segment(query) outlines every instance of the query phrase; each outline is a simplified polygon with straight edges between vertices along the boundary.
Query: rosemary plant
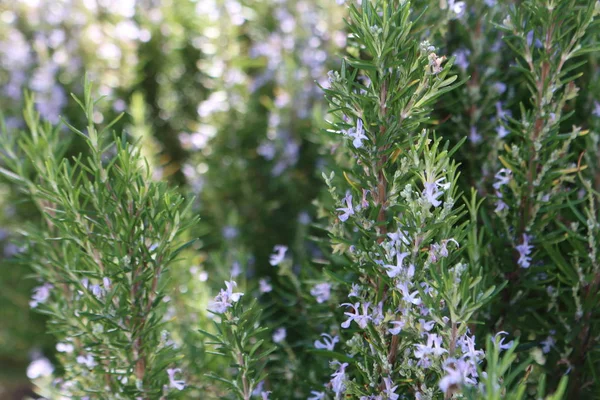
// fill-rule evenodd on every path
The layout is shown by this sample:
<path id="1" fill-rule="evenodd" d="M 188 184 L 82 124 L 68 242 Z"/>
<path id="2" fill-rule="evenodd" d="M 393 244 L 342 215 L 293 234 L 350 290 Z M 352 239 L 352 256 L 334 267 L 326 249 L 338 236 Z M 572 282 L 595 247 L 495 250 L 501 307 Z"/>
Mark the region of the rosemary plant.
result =
<path id="1" fill-rule="evenodd" d="M 591 1 L 537 2 L 528 0 L 522 7 L 511 9 L 499 27 L 505 32 L 505 43 L 512 49 L 521 83 L 515 89 L 526 93 L 522 101 L 519 97 L 509 98 L 515 107 L 513 116 L 508 115 L 502 123 L 507 133 L 499 159 L 502 165 L 495 175 L 495 212 L 494 225 L 501 233 L 496 234 L 494 252 L 501 262 L 497 264 L 509 283 L 500 299 L 504 303 L 495 306 L 497 325 L 504 329 L 519 330 L 522 337 L 541 343 L 541 361 L 554 376 L 570 375 L 570 396 L 576 397 L 597 392 L 597 366 L 592 353 L 598 339 L 592 332 L 598 325 L 597 303 L 600 280 L 597 250 L 597 192 L 592 183 L 595 174 L 586 172 L 584 153 L 598 154 L 597 142 L 582 150 L 582 138 L 590 131 L 573 119 L 574 111 L 572 107 L 579 91 L 577 83 L 581 73 L 577 70 L 586 62 L 585 55 L 599 48 L 592 32 L 597 28 L 600 3 Z M 517 309 L 527 311 L 514 314 Z"/>
<path id="2" fill-rule="evenodd" d="M 34 267 L 39 283 L 29 304 L 49 316 L 49 329 L 59 341 L 57 347 L 64 373 L 49 386 L 54 394 L 48 397 L 145 399 L 173 396 L 185 388 L 177 365 L 179 357 L 165 327 L 164 313 L 169 298 L 165 296 L 170 267 L 183 247 L 180 238 L 182 232 L 196 220 L 186 214 L 190 203 L 164 184 L 153 182 L 137 146 L 128 144 L 125 136 L 120 137 L 108 132 L 112 123 L 99 130 L 93 122 L 94 102 L 91 97 L 91 85 L 86 80 L 84 100 L 75 99 L 89 120 L 85 130 L 68 125 L 71 131 L 85 139 L 87 154 L 68 159 L 63 156 L 65 138 L 60 128 L 40 121 L 29 98 L 25 113 L 28 129 L 15 136 L 2 133 L 3 160 L 9 168 L 0 170 L 3 175 L 19 184 L 24 195 L 34 203 L 43 217 L 44 225 L 33 225 L 22 230 L 28 244 L 21 261 Z"/>
<path id="3" fill-rule="evenodd" d="M 72 7 L 87 16 L 70 24 L 64 17 L 65 6 L 42 1 L 0 10 L 0 77 L 8 78 L 0 102 L 7 117 L 0 134 L 0 217 L 5 224 L 13 206 L 19 215 L 0 232 L 3 254 L 24 266 L 1 274 L 2 300 L 8 299 L 12 321 L 21 303 L 42 314 L 53 342 L 30 352 L 27 373 L 37 393 L 47 399 L 288 399 L 335 400 L 593 398 L 600 390 L 600 211 L 600 135 L 599 0 L 355 0 L 205 1 L 185 0 L 138 7 L 135 2 L 86 2 Z M 84 66 L 99 80 L 96 91 L 117 98 L 100 104 L 87 78 L 81 96 L 68 103 L 65 92 L 76 90 Z M 12 343 L 29 325 L 0 331 L 0 344 Z M 30 272 L 34 286 L 5 290 Z M 30 346 L 22 341 L 18 351 L 0 350 L 2 360 Z M 24 126 L 14 113 L 24 99 Z M 103 122 L 125 109 L 131 117 Z M 20 96 L 22 86 L 28 86 L 38 97 Z M 20 243 L 7 244 L 6 237 L 20 235 Z M 345 31 L 336 23 L 346 14 Z M 35 20 L 47 10 L 48 22 Z"/>
<path id="4" fill-rule="evenodd" d="M 349 30 L 354 50 L 344 62 L 341 71 L 330 73 L 330 87 L 325 92 L 335 119 L 329 131 L 344 141 L 352 160 L 340 179 L 333 173 L 324 176 L 335 203 L 335 216 L 329 229 L 334 251 L 342 254 L 347 262 L 337 264 L 336 272 L 325 272 L 345 282 L 349 302 L 341 304 L 347 319 L 341 324 L 342 350 L 332 365 L 335 370 L 327 387 L 334 398 L 349 396 L 363 399 L 396 398 L 406 395 L 422 398 L 447 398 L 477 389 L 478 397 L 494 398 L 496 390 L 485 389 L 491 379 L 494 388 L 503 378 L 496 374 L 488 376 L 478 368 L 486 353 L 476 345 L 473 327 L 477 314 L 501 289 L 490 282 L 481 263 L 482 237 L 476 221 L 480 203 L 473 192 L 470 198 L 462 197 L 457 186 L 459 175 L 452 157 L 462 142 L 451 148 L 425 128 L 433 122 L 431 113 L 437 98 L 460 85 L 450 73 L 453 60 L 442 55 L 428 42 L 417 43 L 412 28 L 415 17 L 408 1 L 363 1 L 361 7 L 350 4 Z M 513 344 L 503 344 L 499 338 L 507 332 L 497 332 L 495 343 L 499 349 L 511 349 Z M 488 366 L 505 372 L 509 369 L 497 365 L 497 348 L 496 356 Z"/>

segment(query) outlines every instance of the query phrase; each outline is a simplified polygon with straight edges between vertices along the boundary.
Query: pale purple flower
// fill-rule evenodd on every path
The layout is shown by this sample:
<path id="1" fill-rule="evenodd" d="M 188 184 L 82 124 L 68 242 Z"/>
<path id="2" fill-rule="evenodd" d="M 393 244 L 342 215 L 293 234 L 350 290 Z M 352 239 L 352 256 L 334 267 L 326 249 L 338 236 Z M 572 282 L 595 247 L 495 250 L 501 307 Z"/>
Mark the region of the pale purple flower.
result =
<path id="1" fill-rule="evenodd" d="M 391 321 L 390 324 L 391 324 L 395 327 L 391 328 L 388 328 L 388 333 L 392 335 L 397 335 L 401 332 L 405 325 L 405 322 L 403 321 Z"/>
<path id="2" fill-rule="evenodd" d="M 369 138 L 364 134 L 363 123 L 361 119 L 357 119 L 357 124 L 356 128 L 352 128 L 346 131 L 341 131 L 346 135 L 353 139 L 353 145 L 356 149 L 362 147 L 362 141 Z"/>
<path id="3" fill-rule="evenodd" d="M 531 239 L 530 235 L 523 234 L 523 242 L 519 245 L 516 246 L 516 249 L 519 253 L 518 265 L 522 268 L 530 268 L 531 259 L 530 255 L 533 249 L 533 245 L 530 244 L 529 241 Z"/>
<path id="4" fill-rule="evenodd" d="M 56 344 L 56 349 L 58 352 L 67 353 L 72 353 L 74 350 L 74 346 L 70 343 L 64 343 L 60 342 Z"/>
<path id="5" fill-rule="evenodd" d="M 325 392 L 311 391 L 311 396 L 306 399 L 308 400 L 324 400 L 325 396 Z M 339 0 L 338 0 L 338 2 L 339 4 Z"/>
<path id="6" fill-rule="evenodd" d="M 223 313 L 243 296 L 243 293 L 236 292 L 235 294 L 232 288 L 237 287 L 237 283 L 234 281 L 225 281 L 226 288 L 225 290 L 221 289 L 219 293 L 215 298 L 209 305 L 209 310 L 215 313 L 221 314 Z"/>
<path id="7" fill-rule="evenodd" d="M 428 295 L 432 295 L 430 294 L 435 290 L 426 282 L 421 282 L 420 285 L 423 289 L 423 292 Z"/>
<path id="8" fill-rule="evenodd" d="M 298 217 L 298 222 L 299 222 L 303 225 L 307 225 L 311 222 L 311 218 L 308 212 L 304 211 L 300 213 Z"/>
<path id="9" fill-rule="evenodd" d="M 345 312 L 344 314 L 348 316 L 348 319 L 341 324 L 341 328 L 349 328 L 352 321 L 355 321 L 361 329 L 365 329 L 368 323 L 372 318 L 369 314 L 369 310 L 370 303 L 365 303 L 361 304 L 357 302 L 356 304 L 344 303 L 340 305 L 353 308 L 353 312 Z M 362 309 L 363 314 L 359 314 L 361 309 Z"/>
<path id="10" fill-rule="evenodd" d="M 420 328 L 420 332 L 430 332 L 433 328 L 435 324 L 435 321 L 431 320 L 432 321 L 425 321 L 425 319 L 419 319 Z"/>
<path id="11" fill-rule="evenodd" d="M 181 369 L 177 368 L 173 369 L 174 368 L 170 368 L 166 370 L 169 378 L 169 386 L 170 388 L 174 388 L 180 391 L 184 389 L 186 384 L 184 380 L 176 380 L 175 378 L 175 374 L 177 373 L 181 373 Z"/>
<path id="12" fill-rule="evenodd" d="M 447 247 L 448 242 L 453 242 L 458 247 L 460 247 L 458 243 L 455 239 L 451 238 L 450 239 L 442 240 L 440 244 L 434 243 L 431 247 L 429 254 L 429 258 L 430 262 L 437 262 L 438 258 L 441 257 L 447 258 L 449 254 Z"/>
<path id="13" fill-rule="evenodd" d="M 336 343 L 340 340 L 338 335 L 337 337 L 337 335 L 333 337 L 328 334 L 324 333 L 320 335 L 323 337 L 322 341 L 315 341 L 314 344 L 315 348 L 320 349 L 325 349 L 329 351 L 333 351 Z"/>
<path id="14" fill-rule="evenodd" d="M 456 247 L 460 247 L 458 243 L 455 239 L 451 238 L 452 239 L 442 240 L 441 242 L 437 247 L 436 245 L 436 250 L 441 257 L 448 257 L 449 253 L 447 247 L 447 242 L 451 242 L 455 243 Z"/>
<path id="15" fill-rule="evenodd" d="M 505 337 L 502 336 L 504 335 L 508 335 L 508 333 L 504 331 L 499 331 L 494 337 L 494 342 L 496 342 L 499 349 L 503 350 L 507 350 L 511 348 L 514 344 L 514 341 L 511 341 L 505 344 L 504 343 Z"/>
<path id="16" fill-rule="evenodd" d="M 275 246 L 274 247 L 274 252 L 275 253 L 270 256 L 270 261 L 269 261 L 272 266 L 276 266 L 278 265 L 284 260 L 288 247 L 283 245 L 277 245 Z"/>
<path id="17" fill-rule="evenodd" d="M 264 391 L 264 387 L 265 383 L 264 380 L 261 380 L 256 386 L 252 392 L 251 394 L 253 397 L 256 396 L 260 396 L 263 391 Z"/>
<path id="18" fill-rule="evenodd" d="M 510 132 L 504 125 L 500 124 L 496 129 L 497 134 L 499 138 L 503 138 L 507 136 Z"/>
<path id="19" fill-rule="evenodd" d="M 330 88 L 332 84 L 338 80 L 338 76 L 336 75 L 336 71 L 331 70 L 327 72 L 327 81 L 329 84 L 330 85 L 326 88 Z"/>
<path id="20" fill-rule="evenodd" d="M 272 336 L 272 338 L 274 343 L 280 343 L 284 341 L 287 335 L 286 329 L 284 328 L 280 328 L 276 329 Z"/>
<path id="21" fill-rule="evenodd" d="M 535 31 L 531 30 L 526 34 L 526 38 L 527 44 L 530 48 L 533 42 L 534 32 Z"/>
<path id="22" fill-rule="evenodd" d="M 89 369 L 93 369 L 97 364 L 93 355 L 89 354 L 84 355 L 80 355 L 76 357 L 76 361 L 77 363 L 85 366 Z"/>
<path id="23" fill-rule="evenodd" d="M 402 243 L 406 245 L 410 245 L 410 241 L 408 237 L 408 232 L 406 231 L 402 231 L 402 230 L 398 228 L 399 229 L 395 232 L 388 233 L 387 235 L 391 241 L 392 246 L 397 246 Z"/>
<path id="24" fill-rule="evenodd" d="M 475 126 L 471 126 L 470 129 L 469 137 L 468 137 L 471 143 L 476 144 L 480 143 L 482 141 L 482 137 L 478 132 Z"/>
<path id="25" fill-rule="evenodd" d="M 441 203 L 441 201 L 437 199 L 443 195 L 443 190 L 447 190 L 450 186 L 450 183 L 441 183 L 446 179 L 443 177 L 433 182 L 429 181 L 429 180 L 424 183 L 423 195 L 426 201 L 434 207 L 438 207 Z"/>
<path id="26" fill-rule="evenodd" d="M 276 148 L 275 144 L 270 141 L 263 141 L 257 148 L 257 154 L 261 155 L 263 157 L 267 160 L 273 160 L 276 154 Z"/>
<path id="27" fill-rule="evenodd" d="M 498 190 L 503 186 L 508 184 L 510 180 L 512 175 L 512 171 L 506 168 L 501 168 L 495 175 L 496 182 L 493 185 L 494 189 Z"/>
<path id="28" fill-rule="evenodd" d="M 239 234 L 239 229 L 233 226 L 227 225 L 222 230 L 222 234 L 225 239 L 232 239 L 236 238 Z"/>
<path id="29" fill-rule="evenodd" d="M 550 198 L 550 194 L 546 194 L 542 196 L 541 199 L 542 202 L 549 202 Z"/>
<path id="30" fill-rule="evenodd" d="M 441 203 L 442 202 L 437 199 L 444 194 L 442 193 L 444 192 L 439 191 L 435 183 L 430 182 L 426 182 L 425 181 L 423 194 L 428 202 L 435 207 L 438 207 Z"/>
<path id="31" fill-rule="evenodd" d="M 38 305 L 46 302 L 50 296 L 50 292 L 53 287 L 53 285 L 49 283 L 44 283 L 44 284 L 33 289 L 33 293 L 32 298 L 29 304 L 31 308 L 36 308 Z"/>
<path id="32" fill-rule="evenodd" d="M 420 358 L 416 364 L 417 367 L 423 369 L 427 369 L 431 367 L 432 363 L 431 359 L 427 356 L 422 356 L 424 357 Z"/>
<path id="33" fill-rule="evenodd" d="M 260 293 L 267 293 L 272 291 L 273 289 L 272 285 L 264 278 L 261 278 L 259 281 L 259 289 Z"/>
<path id="34" fill-rule="evenodd" d="M 198 279 L 202 282 L 206 282 L 208 279 L 208 273 L 205 271 L 201 271 L 198 275 Z"/>
<path id="35" fill-rule="evenodd" d="M 455 63 L 461 70 L 465 71 L 469 66 L 469 62 L 468 58 L 471 53 L 469 49 L 463 49 L 465 48 L 457 50 L 454 54 L 455 58 Z"/>
<path id="36" fill-rule="evenodd" d="M 339 399 L 341 395 L 345 392 L 346 388 L 345 384 L 346 380 L 345 370 L 349 363 L 340 364 L 338 361 L 339 368 L 332 375 L 331 383 L 332 389 L 336 395 L 336 399 Z"/>
<path id="37" fill-rule="evenodd" d="M 461 18 L 464 14 L 466 10 L 466 4 L 464 1 L 448 0 L 448 7 L 450 11 L 456 15 L 455 19 L 456 18 Z"/>
<path id="38" fill-rule="evenodd" d="M 349 294 L 348 295 L 349 299 L 351 297 L 360 297 L 361 286 L 355 283 L 353 283 L 351 287 L 351 290 Z"/>
<path id="39" fill-rule="evenodd" d="M 346 207 L 337 208 L 337 211 L 341 211 L 343 212 L 339 217 L 340 221 L 344 222 L 348 219 L 350 215 L 354 215 L 354 211 L 352 203 L 352 195 L 348 192 L 343 200 L 346 204 Z"/>
<path id="40" fill-rule="evenodd" d="M 378 325 L 382 323 L 385 318 L 384 314 L 383 313 L 383 301 L 379 302 L 377 306 L 373 308 L 372 313 L 372 320 L 373 324 Z"/>
<path id="41" fill-rule="evenodd" d="M 505 209 L 509 209 L 508 205 L 502 200 L 500 199 L 498 199 L 496 203 L 496 207 L 494 211 L 496 212 L 500 212 Z"/>
<path id="42" fill-rule="evenodd" d="M 503 94 L 506 90 L 507 87 L 505 83 L 501 82 L 497 82 L 493 84 L 494 88 L 499 94 Z"/>
<path id="43" fill-rule="evenodd" d="M 556 342 L 553 336 L 551 335 L 549 335 L 545 340 L 541 341 L 542 347 L 543 345 L 542 350 L 544 354 L 550 353 L 552 346 L 553 348 Z"/>
<path id="44" fill-rule="evenodd" d="M 496 191 L 496 197 L 498 198 L 496 201 L 496 207 L 494 211 L 496 212 L 500 212 L 505 209 L 509 209 L 509 206 L 502 200 L 503 198 L 502 192 Z"/>
<path id="45" fill-rule="evenodd" d="M 502 102 L 498 101 L 495 106 L 496 106 L 496 112 L 498 119 L 502 120 L 506 120 L 507 118 L 511 116 L 511 114 L 510 110 L 507 110 L 503 109 L 503 105 Z"/>
<path id="46" fill-rule="evenodd" d="M 104 290 L 97 284 L 92 284 L 89 289 L 96 298 L 101 299 L 104 295 Z"/>
<path id="47" fill-rule="evenodd" d="M 600 102 L 596 101 L 594 101 L 594 110 L 592 112 L 593 115 L 600 118 Z"/>
<path id="48" fill-rule="evenodd" d="M 265 391 L 261 392 L 261 399 L 264 400 L 268 400 L 270 395 L 273 392 L 269 391 Z"/>
<path id="49" fill-rule="evenodd" d="M 48 376 L 52 374 L 54 370 L 52 363 L 46 358 L 42 357 L 43 358 L 38 358 L 34 360 L 28 365 L 27 369 L 26 374 L 29 379 L 36 379 L 40 377 Z"/>
<path id="50" fill-rule="evenodd" d="M 473 361 L 476 362 L 485 356 L 485 353 L 481 350 L 477 350 L 475 347 L 475 336 L 469 336 L 468 332 L 463 335 L 457 339 L 457 345 L 460 346 L 462 352 L 464 357 L 469 358 Z"/>
<path id="51" fill-rule="evenodd" d="M 386 272 L 389 277 L 393 278 L 399 275 L 406 270 L 403 266 L 403 261 L 406 257 L 410 255 L 410 253 L 406 252 L 402 253 L 397 253 L 396 256 L 396 265 L 386 264 L 384 266 L 387 270 Z"/>
<path id="52" fill-rule="evenodd" d="M 120 113 L 126 110 L 127 108 L 127 103 L 122 99 L 116 99 L 113 104 L 113 110 L 118 113 Z"/>
<path id="53" fill-rule="evenodd" d="M 396 390 L 398 386 L 391 386 L 393 385 L 392 381 L 390 377 L 387 377 L 383 379 L 385 385 L 385 389 L 384 392 L 387 397 L 387 400 L 398 400 L 399 396 L 399 395 L 395 393 L 395 389 Z"/>
<path id="54" fill-rule="evenodd" d="M 320 283 L 316 285 L 311 289 L 310 294 L 315 297 L 317 302 L 321 304 L 322 303 L 326 301 L 330 298 L 331 286 L 330 284 L 325 282 L 326 283 Z"/>
<path id="55" fill-rule="evenodd" d="M 442 347 L 442 337 L 434 333 L 427 333 L 428 338 L 426 344 L 416 344 L 415 347 L 414 354 L 416 358 L 421 359 L 429 355 L 440 356 L 448 351 Z"/>
<path id="56" fill-rule="evenodd" d="M 456 386 L 457 387 L 466 384 L 474 385 L 478 382 L 472 377 L 477 375 L 476 367 L 471 363 L 462 359 L 447 358 L 444 369 L 446 371 L 446 375 L 440 380 L 439 385 L 440 388 L 443 393 L 448 393 L 449 389 Z"/>
<path id="57" fill-rule="evenodd" d="M 362 189 L 362 199 L 360 205 L 363 208 L 367 208 L 369 205 L 369 203 L 367 199 L 367 195 L 371 192 L 370 190 Z"/>
<path id="58" fill-rule="evenodd" d="M 413 263 L 409 264 L 407 270 L 404 272 L 406 272 L 406 276 L 407 278 L 411 278 L 414 277 L 415 271 L 415 267 Z"/>
<path id="59" fill-rule="evenodd" d="M 242 273 L 242 269 L 240 264 L 238 261 L 234 261 L 236 262 L 233 262 L 231 270 L 231 276 L 232 278 L 236 278 L 238 276 Z"/>
<path id="60" fill-rule="evenodd" d="M 411 293 L 410 293 L 406 282 L 401 282 L 397 284 L 396 288 L 399 289 L 402 294 L 403 298 L 403 300 L 411 304 L 417 305 L 421 304 L 421 300 L 417 297 L 419 293 L 417 289 Z"/>

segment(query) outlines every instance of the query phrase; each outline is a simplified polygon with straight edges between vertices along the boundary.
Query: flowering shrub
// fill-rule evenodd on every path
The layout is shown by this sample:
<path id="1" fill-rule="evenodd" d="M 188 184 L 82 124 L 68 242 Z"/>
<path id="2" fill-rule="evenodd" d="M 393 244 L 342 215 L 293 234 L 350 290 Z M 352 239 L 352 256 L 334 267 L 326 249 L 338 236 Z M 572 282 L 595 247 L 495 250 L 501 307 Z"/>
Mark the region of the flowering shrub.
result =
<path id="1" fill-rule="evenodd" d="M 69 28 L 100 41 L 102 63 L 85 64 L 106 93 L 131 99 L 95 100 L 95 89 L 86 78 L 81 96 L 67 102 L 65 85 L 78 92 L 77 80 L 55 80 L 71 67 L 64 55 L 78 47 L 57 28 L 43 37 L 52 59 L 44 64 L 42 46 L 28 48 L 26 29 L 13 23 L 29 6 L 0 14 L 8 23 L 1 51 L 9 80 L 3 101 L 10 104 L 0 138 L 0 176 L 21 210 L 34 210 L 37 216 L 13 228 L 19 246 L 8 255 L 35 279 L 28 306 L 44 315 L 57 352 L 33 353 L 27 372 L 38 394 L 48 399 L 164 399 L 168 398 L 297 399 L 452 399 L 590 398 L 599 391 L 600 220 L 598 19 L 600 0 L 526 0 L 519 2 L 433 0 L 291 1 L 244 3 L 228 1 L 183 2 L 176 12 L 166 5 L 139 11 L 125 5 L 97 29 L 82 17 Z M 166 59 L 154 58 L 143 65 L 146 72 L 156 70 L 156 80 L 137 81 L 133 66 L 138 54 L 147 55 L 172 47 L 179 49 Z M 50 26 L 68 25 L 60 9 L 42 3 L 34 12 L 51 9 Z M 23 99 L 23 126 L 13 110 Z M 343 13 L 347 24 L 343 29 L 332 16 Z M 125 108 L 131 117 L 108 120 Z M 99 32 L 124 43 L 98 39 Z M 197 91 L 188 89 L 191 81 L 202 83 Z M 20 97 L 23 85 L 34 92 Z M 201 15 L 194 21 L 185 10 Z"/>

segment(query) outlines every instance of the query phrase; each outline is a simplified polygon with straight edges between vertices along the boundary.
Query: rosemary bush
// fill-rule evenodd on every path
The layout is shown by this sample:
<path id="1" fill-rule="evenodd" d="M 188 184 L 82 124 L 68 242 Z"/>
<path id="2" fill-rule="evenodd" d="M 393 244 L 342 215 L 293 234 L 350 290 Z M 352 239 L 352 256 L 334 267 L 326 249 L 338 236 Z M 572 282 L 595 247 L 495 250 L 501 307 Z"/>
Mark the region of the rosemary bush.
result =
<path id="1" fill-rule="evenodd" d="M 292 399 L 527 399 L 595 398 L 600 390 L 600 255 L 600 159 L 600 113 L 598 51 L 600 0 L 455 1 L 445 0 L 280 1 L 251 4 L 215 0 L 208 5 L 187 1 L 116 11 L 113 21 L 139 23 L 138 37 L 125 47 L 145 61 L 137 71 L 125 62 L 121 83 L 110 83 L 112 99 L 95 100 L 97 92 L 86 78 L 82 89 L 70 79 L 67 86 L 82 96 L 49 103 L 36 81 L 15 73 L 19 66 L 30 71 L 29 57 L 11 57 L 10 88 L 0 140 L 0 176 L 20 212 L 38 215 L 12 224 L 12 234 L 19 237 L 8 257 L 35 282 L 28 306 L 44 315 L 57 352 L 34 353 L 27 372 L 38 394 L 49 399 L 165 399 L 169 398 Z M 119 69 L 107 59 L 108 69 L 92 62 L 85 65 L 101 86 Z M 11 24 L 7 37 L 27 42 L 27 36 Z M 24 126 L 13 111 L 22 101 Z M 21 87 L 30 87 L 35 94 L 15 95 Z M 86 31 L 80 20 L 72 29 Z"/>
<path id="2" fill-rule="evenodd" d="M 65 147 L 56 128 L 47 123 L 41 123 L 29 100 L 25 115 L 29 132 L 16 137 L 3 136 L 4 160 L 13 172 L 1 169 L 7 177 L 16 181 L 42 213 L 45 224 L 44 229 L 34 226 L 23 231 L 28 240 L 28 249 L 22 254 L 23 260 L 36 271 L 40 285 L 35 288 L 30 306 L 50 315 L 49 328 L 60 341 L 57 347 L 64 355 L 60 357 L 64 366 L 63 378 L 56 386 L 57 392 L 69 397 L 111 394 L 110 398 L 158 397 L 165 391 L 170 377 L 172 386 L 177 386 L 173 377 L 177 355 L 169 338 L 168 331 L 164 331 L 165 297 L 164 290 L 170 267 L 182 247 L 178 245 L 180 234 L 196 220 L 187 216 L 190 204 L 164 184 L 151 182 L 148 167 L 137 149 L 133 149 L 124 138 L 110 135 L 110 124 L 98 131 L 93 122 L 94 103 L 91 97 L 91 86 L 86 83 L 84 101 L 74 98 L 88 118 L 86 133 L 71 126 L 72 132 L 84 137 L 89 147 L 89 156 L 68 160 L 63 157 Z M 19 163 L 25 157 L 30 163 Z"/>

